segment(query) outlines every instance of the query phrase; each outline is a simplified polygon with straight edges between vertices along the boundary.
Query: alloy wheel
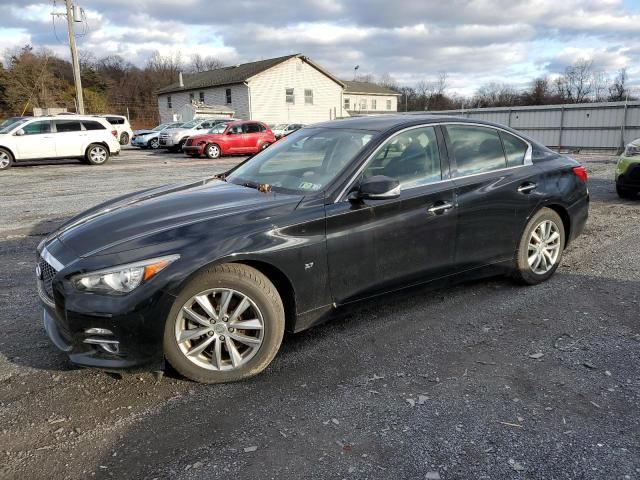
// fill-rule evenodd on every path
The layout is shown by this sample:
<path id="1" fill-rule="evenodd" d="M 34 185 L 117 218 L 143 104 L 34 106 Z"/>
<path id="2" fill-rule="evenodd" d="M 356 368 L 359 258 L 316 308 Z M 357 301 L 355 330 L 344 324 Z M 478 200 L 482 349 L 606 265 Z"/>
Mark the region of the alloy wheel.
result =
<path id="1" fill-rule="evenodd" d="M 160 145 L 159 144 L 159 140 L 157 139 L 153 139 L 150 143 L 150 147 L 155 150 L 156 149 L 158 149 Z"/>
<path id="2" fill-rule="evenodd" d="M 264 319 L 255 302 L 248 296 L 233 289 L 219 288 L 204 291 L 190 298 L 179 311 L 175 324 L 175 338 L 179 348 L 186 358 L 196 365 L 207 370 L 228 371 L 241 367 L 253 358 L 261 347 L 264 337 Z"/>
<path id="3" fill-rule="evenodd" d="M 97 164 L 104 163 L 107 159 L 108 154 L 107 153 L 106 149 L 102 147 L 95 147 L 90 150 L 89 156 L 92 162 Z"/>
<path id="4" fill-rule="evenodd" d="M 11 162 L 11 158 L 10 158 L 8 153 L 3 151 L 0 151 L 0 169 L 4 169 L 8 167 L 9 166 Z"/>
<path id="5" fill-rule="evenodd" d="M 550 271 L 556 263 L 560 254 L 561 244 L 561 237 L 559 228 L 552 220 L 544 220 L 534 228 L 530 236 L 528 246 L 528 263 L 532 271 L 537 274 L 543 275 Z"/>
<path id="6" fill-rule="evenodd" d="M 208 156 L 211 158 L 215 158 L 219 157 L 220 153 L 220 150 L 218 146 L 216 145 L 210 145 L 208 148 Z"/>

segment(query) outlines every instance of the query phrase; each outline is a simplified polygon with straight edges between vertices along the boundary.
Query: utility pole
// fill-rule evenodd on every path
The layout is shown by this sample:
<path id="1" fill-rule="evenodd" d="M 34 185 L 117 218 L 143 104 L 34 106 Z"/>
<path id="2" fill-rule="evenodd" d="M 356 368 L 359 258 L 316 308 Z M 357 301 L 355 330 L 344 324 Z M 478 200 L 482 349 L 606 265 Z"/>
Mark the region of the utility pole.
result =
<path id="1" fill-rule="evenodd" d="M 67 21 L 69 42 L 70 47 L 74 80 L 76 95 L 76 112 L 80 114 L 84 114 L 84 104 L 79 61 L 74 30 L 74 22 L 82 22 L 81 9 L 72 5 L 71 0 L 65 0 L 66 9 L 66 13 L 51 13 L 55 16 L 66 16 Z"/>

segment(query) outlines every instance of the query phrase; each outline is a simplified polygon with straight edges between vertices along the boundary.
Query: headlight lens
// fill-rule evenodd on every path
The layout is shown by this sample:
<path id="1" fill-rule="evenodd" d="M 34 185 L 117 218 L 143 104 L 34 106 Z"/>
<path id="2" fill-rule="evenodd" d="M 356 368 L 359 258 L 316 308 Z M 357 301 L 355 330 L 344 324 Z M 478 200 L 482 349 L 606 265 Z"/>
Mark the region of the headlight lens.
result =
<path id="1" fill-rule="evenodd" d="M 640 145 L 628 144 L 625 150 L 625 156 L 635 156 L 640 155 Z"/>
<path id="2" fill-rule="evenodd" d="M 173 262 L 179 258 L 179 255 L 172 255 L 115 267 L 86 274 L 82 274 L 72 278 L 72 282 L 78 290 L 97 293 L 112 294 L 122 294 L 129 293 L 140 285 L 144 281 L 148 281 Z"/>

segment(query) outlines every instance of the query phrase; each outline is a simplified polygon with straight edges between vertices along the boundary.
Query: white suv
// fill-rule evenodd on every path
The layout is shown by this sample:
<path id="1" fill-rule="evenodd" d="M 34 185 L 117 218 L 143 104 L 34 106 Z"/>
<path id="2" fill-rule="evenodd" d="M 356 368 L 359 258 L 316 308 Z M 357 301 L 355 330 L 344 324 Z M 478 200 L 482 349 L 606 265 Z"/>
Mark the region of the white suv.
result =
<path id="1" fill-rule="evenodd" d="M 127 145 L 133 137 L 133 133 L 128 119 L 124 116 L 118 115 L 97 115 L 98 117 L 105 118 L 114 128 L 117 132 L 117 137 L 121 145 Z"/>
<path id="2" fill-rule="evenodd" d="M 116 137 L 117 131 L 103 118 L 73 115 L 66 117 L 49 117 L 25 118 L 0 129 L 0 171 L 9 168 L 15 161 L 41 159 L 70 158 L 79 158 L 92 165 L 100 165 L 105 163 L 111 155 L 119 155 L 121 147 Z"/>

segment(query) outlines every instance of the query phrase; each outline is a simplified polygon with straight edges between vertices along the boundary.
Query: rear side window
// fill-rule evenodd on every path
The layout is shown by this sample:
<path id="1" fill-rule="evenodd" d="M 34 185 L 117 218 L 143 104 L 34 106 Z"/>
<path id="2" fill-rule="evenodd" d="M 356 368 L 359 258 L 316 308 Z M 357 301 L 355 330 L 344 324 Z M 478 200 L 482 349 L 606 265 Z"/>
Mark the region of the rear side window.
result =
<path id="1" fill-rule="evenodd" d="M 51 133 L 51 128 L 50 121 L 39 121 L 33 122 L 23 127 L 22 128 L 26 135 L 33 135 Z"/>
<path id="2" fill-rule="evenodd" d="M 497 130 L 483 127 L 460 125 L 451 125 L 446 126 L 457 168 L 456 177 L 487 172 L 504 168 L 506 167 L 506 161 L 499 134 Z"/>
<path id="3" fill-rule="evenodd" d="M 56 130 L 58 133 L 73 132 L 81 131 L 81 125 L 80 121 L 74 120 L 55 120 Z"/>
<path id="4" fill-rule="evenodd" d="M 507 166 L 511 167 L 516 166 L 523 165 L 528 146 L 525 142 L 514 136 L 505 132 L 500 132 L 507 160 Z"/>
<path id="5" fill-rule="evenodd" d="M 263 131 L 264 130 L 262 126 L 258 124 L 252 123 L 248 124 L 245 124 L 245 132 L 248 133 L 259 133 Z"/>
<path id="6" fill-rule="evenodd" d="M 96 130 L 106 130 L 106 127 L 100 123 L 96 121 L 90 121 L 86 120 L 88 121 L 82 121 L 82 125 L 84 126 L 84 129 L 89 131 Z"/>
<path id="7" fill-rule="evenodd" d="M 115 125 L 123 125 L 125 122 L 123 118 L 117 117 L 107 117 L 107 120 L 110 124 Z"/>

